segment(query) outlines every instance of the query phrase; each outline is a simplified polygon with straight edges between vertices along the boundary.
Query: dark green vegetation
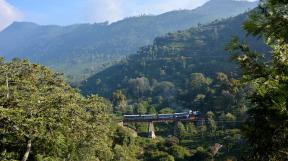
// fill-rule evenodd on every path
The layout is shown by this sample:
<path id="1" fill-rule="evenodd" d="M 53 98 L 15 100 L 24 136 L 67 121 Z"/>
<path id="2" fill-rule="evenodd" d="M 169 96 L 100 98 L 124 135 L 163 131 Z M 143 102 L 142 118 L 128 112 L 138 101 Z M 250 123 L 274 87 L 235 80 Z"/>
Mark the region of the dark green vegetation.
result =
<path id="1" fill-rule="evenodd" d="M 186 124 L 177 125 L 177 131 L 176 135 L 180 141 L 174 141 L 172 145 L 167 139 L 151 145 L 146 145 L 144 156 L 148 160 L 204 160 L 223 159 L 231 160 L 240 159 L 268 161 L 287 160 L 288 155 L 287 138 L 287 122 L 288 118 L 287 105 L 287 43 L 287 2 L 282 2 L 272 1 L 263 1 L 262 5 L 252 13 L 250 17 L 244 24 L 244 29 L 254 36 L 262 36 L 269 48 L 261 43 L 262 39 L 258 40 L 244 37 L 241 28 L 246 16 L 245 14 L 237 17 L 184 31 L 169 34 L 155 39 L 154 44 L 141 49 L 138 55 L 131 56 L 120 63 L 88 79 L 82 88 L 84 93 L 99 93 L 107 97 L 112 97 L 115 113 L 136 113 L 140 114 L 155 113 L 169 113 L 186 109 L 200 110 L 207 121 L 201 126 Z M 239 63 L 242 70 L 238 69 L 234 64 L 229 62 L 229 57 L 224 51 L 224 47 L 232 36 L 248 39 L 246 43 L 241 43 L 236 39 L 232 41 L 227 49 L 233 53 L 232 59 Z M 162 125 L 156 125 L 156 134 L 165 137 L 172 134 L 173 126 L 168 124 Z M 226 148 L 220 149 L 218 154 L 212 152 L 214 143 L 221 143 Z M 141 132 L 147 130 L 147 125 L 130 125 Z M 248 118 L 241 129 L 242 133 L 238 131 L 237 123 L 241 123 L 244 118 Z M 228 77 L 240 78 L 242 74 L 241 82 Z M 225 123 L 230 122 L 221 128 L 221 122 Z M 248 139 L 246 143 L 241 134 Z M 244 114 L 248 108 L 248 115 Z M 247 43 L 254 48 L 249 48 Z M 272 55 L 267 51 L 271 50 Z"/>
<path id="2" fill-rule="evenodd" d="M 211 160 L 215 157 L 219 160 L 231 160 L 240 159 L 242 150 L 246 147 L 245 142 L 240 133 L 239 128 L 245 117 L 245 113 L 247 110 L 247 101 L 244 96 L 250 91 L 250 86 L 241 86 L 240 81 L 235 79 L 240 77 L 241 73 L 235 64 L 231 62 L 229 54 L 224 50 L 226 45 L 230 42 L 232 36 L 238 36 L 244 38 L 245 33 L 241 28 L 242 23 L 248 18 L 247 13 L 233 18 L 221 21 L 216 21 L 207 25 L 203 25 L 187 30 L 174 33 L 170 33 L 164 36 L 156 38 L 153 45 L 142 48 L 137 55 L 130 56 L 126 60 L 103 71 L 88 79 L 81 88 L 82 92 L 88 94 L 97 93 L 111 99 L 114 106 L 114 112 L 118 114 L 142 114 L 165 113 L 181 112 L 190 109 L 202 111 L 202 117 L 207 118 L 204 122 L 188 123 L 178 124 L 175 133 L 173 124 L 156 124 L 156 134 L 159 138 L 153 143 L 140 144 L 145 149 L 144 156 L 145 160 Z M 269 49 L 259 40 L 250 38 L 247 40 L 260 51 L 266 51 Z M 148 128 L 146 124 L 131 124 L 130 127 L 137 130 L 140 133 L 146 133 Z M 215 151 L 215 146 L 216 142 L 224 146 L 217 154 Z M 178 138 L 170 138 L 171 134 Z M 171 139 L 174 140 L 171 144 Z"/>
<path id="3" fill-rule="evenodd" d="M 109 98 L 111 102 L 97 96 L 84 97 L 64 82 L 62 77 L 42 66 L 15 59 L 11 62 L 0 61 L 0 160 L 47 160 L 51 161 L 66 160 L 98 160 L 131 161 L 138 160 L 159 161 L 234 161 L 238 160 L 259 161 L 287 161 L 288 157 L 288 112 L 287 108 L 288 88 L 288 43 L 287 34 L 288 22 L 287 15 L 288 1 L 272 0 L 263 0 L 259 8 L 253 11 L 248 19 L 246 14 L 220 22 L 214 22 L 207 25 L 175 33 L 171 33 L 156 39 L 154 44 L 141 49 L 138 54 L 130 57 L 118 64 L 90 78 L 84 85 L 82 89 L 85 94 L 98 93 Z M 155 125 L 157 139 L 154 140 L 142 137 L 136 137 L 136 133 L 133 129 L 137 130 L 138 134 L 147 134 L 147 124 L 140 124 L 130 123 L 127 128 L 118 123 L 123 113 L 130 114 L 137 114 L 172 113 L 186 109 L 200 110 L 202 119 L 195 122 L 161 123 Z M 262 36 L 260 40 L 245 37 L 241 27 L 244 21 L 244 29 L 253 36 Z M 224 46 L 232 55 L 232 59 L 241 67 L 229 62 L 229 57 L 224 50 Z M 229 41 L 236 31 L 241 39 L 249 39 L 243 43 L 237 38 Z M 263 39 L 268 47 L 261 43 Z"/>
<path id="4" fill-rule="evenodd" d="M 232 158 L 236 159 L 236 158 L 240 159 L 242 150 L 246 146 L 243 138 L 240 133 L 240 130 L 236 128 L 240 126 L 234 121 L 232 124 L 233 117 L 231 122 L 226 121 L 220 122 L 215 123 L 215 116 L 212 112 L 206 113 L 209 117 L 209 122 L 200 125 L 196 125 L 193 123 L 178 123 L 175 134 L 172 138 L 173 130 L 173 124 L 160 124 L 156 126 L 156 132 L 157 138 L 154 140 L 138 137 L 134 143 L 137 146 L 142 148 L 143 152 L 140 156 L 138 153 L 138 159 L 149 160 L 176 160 L 180 161 L 191 160 L 196 161 L 207 160 L 211 160 L 214 158 L 218 160 L 227 160 Z M 224 145 L 219 150 L 218 144 Z M 225 120 L 229 118 L 230 120 L 229 115 L 225 116 Z M 142 131 L 140 127 L 138 127 L 138 131 Z M 136 126 L 145 126 L 139 124 Z M 171 136 L 167 136 L 168 133 Z"/>
<path id="5" fill-rule="evenodd" d="M 241 86 L 240 81 L 235 79 L 240 77 L 241 73 L 235 64 L 231 62 L 229 54 L 224 50 L 226 45 L 230 42 L 232 36 L 238 36 L 244 38 L 245 33 L 241 28 L 242 23 L 248 18 L 247 13 L 239 16 L 222 21 L 216 21 L 207 25 L 201 26 L 184 31 L 180 31 L 175 33 L 170 33 L 164 36 L 156 38 L 154 44 L 141 49 L 138 54 L 129 57 L 120 63 L 109 68 L 97 74 L 86 81 L 81 89 L 85 94 L 97 93 L 112 99 L 115 114 L 143 114 L 166 113 L 180 112 L 190 109 L 202 111 L 202 117 L 207 118 L 204 122 L 178 124 L 175 133 L 173 124 L 160 124 L 156 125 L 156 135 L 160 137 L 153 143 L 144 143 L 139 147 L 144 147 L 144 156 L 145 160 L 203 160 L 216 158 L 220 160 L 231 159 L 241 158 L 241 153 L 246 146 L 245 142 L 241 135 L 239 128 L 241 123 L 245 118 L 248 103 L 245 97 L 251 90 L 250 85 Z M 260 51 L 266 51 L 269 49 L 259 40 L 249 37 L 248 41 Z M 147 132 L 147 124 L 131 124 L 130 127 L 137 130 L 140 134 Z M 225 145 L 218 153 L 213 152 L 215 143 Z M 178 139 L 172 143 L 169 143 L 170 135 L 175 135 Z"/>
<path id="6" fill-rule="evenodd" d="M 241 25 L 247 17 L 247 13 L 237 17 L 218 22 L 218 21 L 210 24 L 187 30 L 168 34 L 162 37 L 156 38 L 154 44 L 141 49 L 138 55 L 131 56 L 122 62 L 107 69 L 86 80 L 81 88 L 82 92 L 86 94 L 97 93 L 106 97 L 111 98 L 113 92 L 120 89 L 126 95 L 128 102 L 132 104 L 136 102 L 147 101 L 157 106 L 158 110 L 164 107 L 171 107 L 177 111 L 191 108 L 205 112 L 212 110 L 215 111 L 221 111 L 225 108 L 230 112 L 235 103 L 239 105 L 241 98 L 241 91 L 235 87 L 238 82 L 230 77 L 238 77 L 239 71 L 234 63 L 231 62 L 230 57 L 224 49 L 226 44 L 230 41 L 232 36 L 237 36 L 244 37 L 244 31 L 241 30 Z M 262 51 L 268 50 L 262 42 L 263 41 L 250 38 L 249 42 Z M 227 100 L 219 99 L 222 98 Z"/>
<path id="7" fill-rule="evenodd" d="M 31 160 L 85 160 L 90 161 L 98 158 L 101 160 L 112 158 L 113 157 L 111 137 L 113 132 L 112 125 L 112 121 L 110 116 L 111 106 L 107 101 L 102 98 L 95 96 L 84 98 L 77 91 L 66 84 L 60 75 L 49 71 L 46 67 L 28 63 L 27 61 L 15 60 L 5 63 L 1 57 L 0 64 L 0 144 L 0 161 L 11 160 L 24 160 L 28 158 Z"/>
<path id="8" fill-rule="evenodd" d="M 257 2 L 250 2 L 226 0 L 213 0 L 203 6 L 193 10 L 182 10 L 170 12 L 157 16 L 144 16 L 127 18 L 118 22 L 110 24 L 105 23 L 99 24 L 81 24 L 64 27 L 56 26 L 41 26 L 31 23 L 15 23 L 0 33 L 0 54 L 8 59 L 16 57 L 27 58 L 33 62 L 46 65 L 58 71 L 63 72 L 67 75 L 68 79 L 74 82 L 78 82 L 114 63 L 125 56 L 133 54 L 141 47 L 150 44 L 155 37 L 170 32 L 185 29 L 195 26 L 200 23 L 206 23 L 216 19 L 226 18 L 230 16 L 235 16 L 255 7 Z"/>
<path id="9" fill-rule="evenodd" d="M 248 97 L 250 101 L 248 115 L 249 116 L 242 130 L 249 143 L 247 151 L 249 151 L 248 160 L 275 161 L 288 161 L 288 155 L 288 100 L 288 63 L 287 59 L 288 53 L 288 9 L 288 0 L 267 0 L 262 3 L 259 8 L 252 13 L 249 20 L 245 22 L 244 27 L 250 34 L 257 36 L 262 36 L 267 44 L 272 48 L 272 58 L 269 62 L 262 58 L 263 54 L 253 51 L 254 45 L 250 48 L 246 43 L 242 43 L 235 39 L 231 44 L 230 47 L 231 52 L 235 54 L 234 58 L 240 65 L 243 70 L 243 81 L 247 83 L 253 84 L 254 89 L 251 95 Z"/>

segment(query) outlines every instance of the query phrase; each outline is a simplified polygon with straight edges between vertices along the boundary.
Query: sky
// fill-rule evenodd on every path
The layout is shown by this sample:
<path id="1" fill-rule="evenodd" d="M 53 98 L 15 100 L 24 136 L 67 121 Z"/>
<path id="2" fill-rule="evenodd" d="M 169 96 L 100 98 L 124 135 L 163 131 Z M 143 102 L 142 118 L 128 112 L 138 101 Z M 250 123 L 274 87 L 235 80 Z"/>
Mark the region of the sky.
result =
<path id="1" fill-rule="evenodd" d="M 43 25 L 51 24 L 62 25 L 66 25 L 78 23 L 91 23 L 108 21 L 113 22 L 120 20 L 126 17 L 137 16 L 144 14 L 150 14 L 154 15 L 164 13 L 172 10 L 185 9 L 192 9 L 202 5 L 209 0 L 0 0 L 0 30 L 2 30 L 13 22 L 16 21 L 23 21 L 32 22 Z"/>
<path id="2" fill-rule="evenodd" d="M 113 22 L 120 20 L 126 17 L 137 16 L 143 14 L 158 14 L 177 9 L 192 9 L 201 5 L 208 0 L 0 0 L 0 30 L 6 27 L 14 21 L 24 21 L 33 22 L 44 25 L 49 24 L 65 25 L 79 23 L 89 23 L 102 22 L 106 21 Z"/>

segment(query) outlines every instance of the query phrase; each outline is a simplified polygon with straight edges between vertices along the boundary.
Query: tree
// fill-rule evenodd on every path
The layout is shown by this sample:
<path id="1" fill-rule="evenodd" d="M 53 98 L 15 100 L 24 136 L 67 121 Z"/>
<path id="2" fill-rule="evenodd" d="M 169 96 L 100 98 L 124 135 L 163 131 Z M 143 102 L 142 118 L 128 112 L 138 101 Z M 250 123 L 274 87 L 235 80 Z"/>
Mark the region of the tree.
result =
<path id="1" fill-rule="evenodd" d="M 170 114 L 174 113 L 174 110 L 168 107 L 167 108 L 163 108 L 158 112 L 161 114 Z"/>
<path id="2" fill-rule="evenodd" d="M 146 160 L 153 161 L 175 161 L 174 157 L 170 155 L 166 152 L 161 151 L 154 149 L 156 150 L 154 150 L 148 154 L 145 155 L 147 155 Z"/>
<path id="3" fill-rule="evenodd" d="M 150 91 L 150 84 L 149 80 L 145 77 L 140 77 L 135 79 L 131 79 L 128 81 L 128 85 L 129 85 L 132 92 L 138 99 L 144 95 L 144 93 Z"/>
<path id="4" fill-rule="evenodd" d="M 160 159 L 159 157 L 159 161 L 175 161 L 174 157 L 170 155 L 166 155 L 168 156 L 162 156 Z"/>
<path id="5" fill-rule="evenodd" d="M 200 120 L 200 126 L 197 128 L 200 130 L 198 130 L 201 134 L 202 139 L 204 137 L 204 133 L 207 131 L 207 127 L 205 123 L 205 120 Z"/>
<path id="6" fill-rule="evenodd" d="M 189 156 L 190 158 L 190 154 L 189 151 L 185 148 L 181 146 L 177 145 L 173 145 L 170 149 L 170 151 L 169 149 L 171 155 L 177 160 L 186 160 Z"/>
<path id="7" fill-rule="evenodd" d="M 0 151 L 0 160 L 68 160 L 109 160 L 113 156 L 110 145 L 111 145 L 109 136 L 111 132 L 110 127 L 111 121 L 109 114 L 111 111 L 111 106 L 105 99 L 95 96 L 85 98 L 78 93 L 78 91 L 70 87 L 59 74 L 51 72 L 45 67 L 38 65 L 29 63 L 28 61 L 16 59 L 10 62 L 6 62 L 0 57 L 0 134 L 1 138 Z"/>
<path id="8" fill-rule="evenodd" d="M 119 90 L 115 91 L 112 95 L 112 102 L 115 108 L 116 108 L 116 113 L 117 111 L 123 113 L 127 112 L 126 111 L 127 103 L 127 101 L 126 97 L 121 90 Z"/>
<path id="9" fill-rule="evenodd" d="M 141 102 L 135 105 L 136 113 L 139 114 L 146 114 L 149 108 L 149 103 L 146 101 L 141 101 Z"/>
<path id="10" fill-rule="evenodd" d="M 147 113 L 152 114 L 156 114 L 157 112 L 155 107 L 153 106 L 152 105 L 149 109 L 149 112 Z"/>
<path id="11" fill-rule="evenodd" d="M 211 80 L 210 79 L 205 77 L 202 73 L 193 73 L 192 75 L 191 73 L 191 78 L 189 84 L 189 86 L 192 90 L 196 91 L 200 91 L 204 89 L 202 88 L 206 88 L 211 82 Z"/>
<path id="12" fill-rule="evenodd" d="M 192 136 L 194 136 L 199 133 L 198 132 L 198 131 L 194 123 L 188 123 L 186 126 L 187 132 L 191 140 Z"/>
<path id="13" fill-rule="evenodd" d="M 229 113 L 225 114 L 226 113 L 221 113 L 220 117 L 218 118 L 220 119 L 222 124 L 221 127 L 222 125 L 222 131 L 224 128 L 226 124 L 226 128 L 227 127 L 230 127 L 228 126 L 227 125 L 234 125 L 234 123 L 237 119 L 236 116 L 232 115 L 234 114 Z"/>
<path id="14" fill-rule="evenodd" d="M 213 112 L 209 111 L 208 113 L 207 111 L 208 124 L 208 128 L 211 132 L 215 132 L 217 128 L 217 125 L 214 119 L 215 116 Z"/>
<path id="15" fill-rule="evenodd" d="M 114 156 L 113 161 L 135 161 L 136 159 L 133 155 L 132 153 L 131 155 L 131 149 L 130 149 L 126 146 L 121 146 L 117 144 L 116 144 L 113 150 L 114 150 L 115 155 Z"/>
<path id="16" fill-rule="evenodd" d="M 176 122 L 175 125 L 176 123 L 175 135 L 179 138 L 183 138 L 186 134 L 187 133 L 184 125 L 182 122 Z"/>
<path id="17" fill-rule="evenodd" d="M 270 161 L 270 160 L 281 161 L 287 160 L 288 154 L 288 109 L 287 111 L 288 97 L 288 63 L 287 59 L 288 55 L 288 14 L 287 10 L 288 4 L 288 0 L 262 0 L 259 6 L 250 16 L 249 20 L 244 23 L 244 28 L 251 34 L 255 36 L 262 36 L 266 43 L 271 49 L 272 57 L 272 61 L 267 61 L 259 54 L 250 49 L 246 43 L 242 43 L 235 39 L 230 45 L 229 50 L 234 54 L 234 58 L 240 65 L 243 70 L 243 80 L 253 85 L 254 89 L 252 94 L 249 97 L 250 105 L 251 107 L 248 112 L 248 118 L 242 129 L 243 133 L 248 139 L 251 148 L 249 151 L 249 160 Z"/>

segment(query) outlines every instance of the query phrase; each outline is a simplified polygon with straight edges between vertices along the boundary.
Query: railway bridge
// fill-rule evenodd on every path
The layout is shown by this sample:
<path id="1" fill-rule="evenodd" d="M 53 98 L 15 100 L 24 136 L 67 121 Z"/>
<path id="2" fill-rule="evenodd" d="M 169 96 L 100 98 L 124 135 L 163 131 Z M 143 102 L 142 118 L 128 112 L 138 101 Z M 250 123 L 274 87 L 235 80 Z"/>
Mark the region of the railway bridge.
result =
<path id="1" fill-rule="evenodd" d="M 200 112 L 198 111 L 191 111 L 191 110 L 188 112 L 179 113 L 167 114 L 161 114 L 143 115 L 124 115 L 123 123 L 125 127 L 126 125 L 127 127 L 128 123 L 148 123 L 148 137 L 152 138 L 156 138 L 155 132 L 154 123 L 169 122 L 174 122 L 175 127 L 174 129 L 174 133 L 178 122 L 193 122 L 197 120 L 200 115 Z"/>

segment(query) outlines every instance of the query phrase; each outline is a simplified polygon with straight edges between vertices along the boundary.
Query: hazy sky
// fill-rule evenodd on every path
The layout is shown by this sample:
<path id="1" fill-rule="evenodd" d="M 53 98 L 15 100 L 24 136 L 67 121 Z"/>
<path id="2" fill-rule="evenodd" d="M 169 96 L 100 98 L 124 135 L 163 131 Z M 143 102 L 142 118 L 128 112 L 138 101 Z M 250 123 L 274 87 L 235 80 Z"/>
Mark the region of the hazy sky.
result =
<path id="1" fill-rule="evenodd" d="M 158 14 L 173 10 L 180 9 L 192 9 L 199 6 L 203 4 L 209 0 L 0 0 L 0 30 L 10 24 L 14 21 L 25 21 L 34 22 L 40 24 L 53 24 L 64 25 L 78 23 L 91 22 L 89 23 L 108 21 L 113 22 L 121 19 L 125 17 L 136 16 L 142 14 Z"/>
<path id="2" fill-rule="evenodd" d="M 112 22 L 130 16 L 136 16 L 142 14 L 157 14 L 172 10 L 179 9 L 191 9 L 196 7 L 202 4 L 208 0 L 0 0 L 0 30 L 14 21 L 26 21 L 35 22 L 41 24 L 55 24 L 64 25 L 76 23 L 91 22 L 89 23 L 108 21 Z"/>

